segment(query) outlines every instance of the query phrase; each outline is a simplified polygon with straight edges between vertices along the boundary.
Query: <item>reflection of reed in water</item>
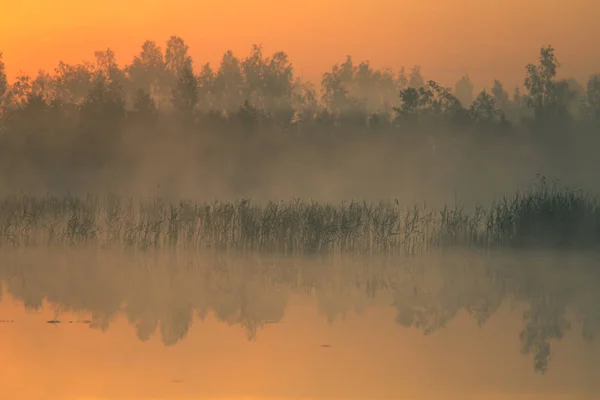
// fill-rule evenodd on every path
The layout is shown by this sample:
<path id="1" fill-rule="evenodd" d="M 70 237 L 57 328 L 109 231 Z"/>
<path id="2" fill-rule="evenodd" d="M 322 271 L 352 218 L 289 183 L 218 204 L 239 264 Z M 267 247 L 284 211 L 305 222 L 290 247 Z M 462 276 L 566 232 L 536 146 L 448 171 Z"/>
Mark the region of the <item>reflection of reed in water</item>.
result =
<path id="1" fill-rule="evenodd" d="M 524 326 L 520 335 L 523 353 L 533 355 L 535 370 L 546 372 L 551 354 L 551 344 L 559 340 L 570 330 L 578 327 L 585 340 L 593 341 L 600 325 L 600 273 L 587 265 L 598 265 L 598 256 L 554 253 L 463 253 L 447 252 L 397 261 L 388 257 L 370 257 L 367 263 L 356 257 L 306 257 L 302 258 L 227 256 L 217 253 L 203 256 L 180 253 L 133 253 L 72 251 L 60 254 L 33 249 L 27 252 L 4 251 L 0 277 L 9 293 L 31 309 L 39 309 L 45 299 L 56 308 L 57 322 L 61 313 L 67 312 L 91 314 L 91 320 L 78 320 L 94 329 L 106 330 L 117 315 L 124 314 L 134 327 L 140 340 L 147 340 L 158 331 L 165 345 L 174 345 L 185 337 L 194 321 L 202 321 L 211 311 L 220 321 L 244 327 L 249 340 L 254 339 L 262 326 L 282 322 L 288 297 L 294 293 L 307 293 L 316 296 L 320 313 L 332 323 L 350 312 L 358 312 L 372 305 L 394 305 L 398 325 L 422 330 L 427 335 L 441 329 L 461 311 L 465 311 L 482 326 L 506 300 L 528 306 L 523 318 Z"/>

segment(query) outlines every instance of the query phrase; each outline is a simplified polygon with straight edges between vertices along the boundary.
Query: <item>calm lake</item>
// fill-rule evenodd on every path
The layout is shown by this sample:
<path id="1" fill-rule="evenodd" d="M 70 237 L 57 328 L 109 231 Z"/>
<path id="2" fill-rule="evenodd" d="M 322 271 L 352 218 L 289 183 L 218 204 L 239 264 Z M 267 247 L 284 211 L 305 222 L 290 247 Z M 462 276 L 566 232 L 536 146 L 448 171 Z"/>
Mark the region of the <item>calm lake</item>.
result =
<path id="1" fill-rule="evenodd" d="M 600 256 L 590 253 L 440 251 L 426 256 L 398 258 L 347 256 L 283 257 L 261 254 L 194 254 L 144 251 L 22 248 L 0 250 L 0 353 L 4 362 L 0 372 L 1 399 L 410 399 L 414 400 L 461 399 L 597 399 L 600 392 L 600 345 L 594 340 L 600 329 Z"/>

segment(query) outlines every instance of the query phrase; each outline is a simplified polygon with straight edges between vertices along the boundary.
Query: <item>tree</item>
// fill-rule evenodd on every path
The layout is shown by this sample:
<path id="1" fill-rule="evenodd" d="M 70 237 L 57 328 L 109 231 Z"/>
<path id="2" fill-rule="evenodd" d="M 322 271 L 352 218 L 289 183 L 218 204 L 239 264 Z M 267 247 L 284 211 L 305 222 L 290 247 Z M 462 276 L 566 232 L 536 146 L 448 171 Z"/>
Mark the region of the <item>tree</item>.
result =
<path id="1" fill-rule="evenodd" d="M 382 108 L 387 114 L 392 108 L 392 104 L 397 100 L 398 90 L 394 77 L 393 72 L 389 70 L 384 70 L 382 71 L 376 71 L 374 76 L 378 97 L 377 102 L 371 102 L 372 106 L 375 107 L 379 106 L 379 112 Z"/>
<path id="2" fill-rule="evenodd" d="M 536 115 L 540 115 L 551 100 L 553 90 L 555 84 L 554 80 L 559 65 L 554 54 L 554 49 L 550 46 L 540 49 L 539 65 L 529 64 L 526 67 L 527 74 L 523 85 L 528 89 L 530 98 L 528 104 L 528 106 L 536 111 Z"/>
<path id="3" fill-rule="evenodd" d="M 540 49 L 539 65 L 529 64 L 526 67 L 526 76 L 524 82 L 524 86 L 529 90 L 529 95 L 527 103 L 529 107 L 533 109 L 535 119 L 539 121 L 554 120 L 565 120 L 568 115 L 567 105 L 573 94 L 566 81 L 556 81 L 556 76 L 559 64 L 554 53 L 554 47 L 548 46 Z"/>
<path id="4" fill-rule="evenodd" d="M 113 122 L 120 122 L 125 116 L 125 103 L 120 90 L 115 90 L 114 86 L 109 85 L 105 77 L 97 76 L 92 87 L 81 106 L 81 116 L 88 121 L 95 123 L 105 122 L 109 125 Z"/>
<path id="5" fill-rule="evenodd" d="M 400 90 L 405 89 L 408 85 L 408 79 L 405 72 L 405 68 L 403 65 L 400 70 L 398 74 L 398 76 L 396 80 L 397 89 Z"/>
<path id="6" fill-rule="evenodd" d="M 292 119 L 292 123 L 297 125 L 302 124 L 306 124 L 314 120 L 317 114 L 319 107 L 318 99 L 316 90 L 311 83 L 302 81 L 299 77 L 294 83 L 292 97 L 292 106 L 295 111 L 295 113 Z"/>
<path id="7" fill-rule="evenodd" d="M 173 97 L 172 99 L 174 107 L 178 110 L 187 114 L 191 114 L 199 100 L 199 92 L 198 81 L 189 65 L 179 72 L 176 84 L 173 90 Z"/>
<path id="8" fill-rule="evenodd" d="M 265 81 L 264 83 L 267 68 L 265 58 L 263 57 L 262 46 L 254 44 L 249 56 L 242 60 L 241 67 L 245 78 L 244 95 L 246 99 L 251 99 L 253 104 L 263 106 L 265 94 Z"/>
<path id="9" fill-rule="evenodd" d="M 145 41 L 139 54 L 134 57 L 130 65 L 125 68 L 133 87 L 136 90 L 140 89 L 148 93 L 155 93 L 160 94 L 164 91 L 165 83 L 165 75 L 166 69 L 165 62 L 161 48 L 154 41 Z"/>
<path id="10" fill-rule="evenodd" d="M 181 71 L 185 70 L 192 69 L 192 60 L 188 53 L 189 48 L 185 43 L 183 39 L 177 36 L 171 36 L 168 41 L 165 53 L 165 69 L 173 75 L 171 76 L 177 77 Z"/>
<path id="11" fill-rule="evenodd" d="M 199 105 L 208 109 L 214 106 L 214 89 L 216 76 L 212 68 L 208 62 L 202 68 L 198 76 L 197 80 L 198 84 L 199 100 Z"/>
<path id="12" fill-rule="evenodd" d="M 495 123 L 498 115 L 498 111 L 496 110 L 495 99 L 484 89 L 476 98 L 471 105 L 469 109 L 469 113 L 472 119 L 477 123 L 487 125 Z"/>
<path id="13" fill-rule="evenodd" d="M 262 46 L 254 45 L 249 56 L 241 62 L 241 66 L 244 73 L 245 81 L 245 97 L 260 107 L 279 112 L 290 108 L 293 79 L 293 68 L 286 53 L 281 51 L 274 53 L 272 57 L 264 57 L 262 51 Z"/>
<path id="14" fill-rule="evenodd" d="M 408 87 L 416 89 L 420 88 L 424 86 L 424 80 L 421 74 L 421 67 L 417 65 L 412 68 L 410 74 L 408 83 Z"/>
<path id="15" fill-rule="evenodd" d="M 54 79 L 53 79 L 57 96 L 68 102 L 79 103 L 85 98 L 93 86 L 94 76 L 93 66 L 89 63 L 85 63 L 74 65 L 67 64 L 61 61 L 55 70 Z"/>
<path id="16" fill-rule="evenodd" d="M 578 80 L 574 78 L 569 78 L 564 80 L 566 87 L 565 86 L 566 94 L 565 105 L 568 113 L 577 119 L 581 119 L 581 118 L 585 112 L 585 106 L 586 90 L 582 84 Z M 560 80 L 558 84 L 562 84 Z"/>
<path id="17" fill-rule="evenodd" d="M 394 110 L 401 119 L 406 121 L 413 122 L 418 122 L 421 100 L 421 92 L 417 89 L 410 87 L 405 88 L 407 89 L 402 89 L 399 95 L 401 102 L 400 107 L 395 107 Z"/>
<path id="18" fill-rule="evenodd" d="M 500 109 L 504 109 L 508 105 L 509 101 L 509 95 L 505 90 L 502 83 L 498 80 L 494 80 L 494 83 L 492 89 L 492 95 L 494 99 L 496 106 Z"/>
<path id="19" fill-rule="evenodd" d="M 363 61 L 355 68 L 355 96 L 360 100 L 364 102 L 369 113 L 374 113 L 380 111 L 387 111 L 391 108 L 390 104 L 396 101 L 398 94 L 398 89 L 392 72 L 388 70 L 379 70 L 373 69 L 368 61 Z"/>
<path id="20" fill-rule="evenodd" d="M 363 61 L 355 68 L 354 79 L 355 89 L 357 98 L 364 99 L 367 103 L 372 98 L 376 96 L 378 74 L 371 67 L 369 61 Z"/>
<path id="21" fill-rule="evenodd" d="M 418 88 L 409 87 L 400 91 L 401 106 L 394 109 L 400 119 L 406 121 L 413 123 L 423 121 L 438 123 L 451 120 L 460 108 L 460 103 L 457 98 L 452 95 L 449 89 L 441 86 L 434 81 L 428 81 L 426 86 Z"/>
<path id="22" fill-rule="evenodd" d="M 126 114 L 125 103 L 121 91 L 116 89 L 107 82 L 104 76 L 98 75 L 95 80 L 92 88 L 80 106 L 79 121 L 79 133 L 73 153 L 79 163 L 86 165 L 94 165 L 99 166 L 105 164 L 115 153 L 119 147 Z"/>
<path id="23" fill-rule="evenodd" d="M 517 108 L 521 107 L 522 101 L 522 96 L 519 87 L 515 87 L 514 91 L 513 92 L 513 99 L 512 101 L 516 108 L 517 106 Z"/>
<path id="24" fill-rule="evenodd" d="M 586 86 L 585 99 L 585 107 L 588 117 L 600 122 L 600 74 L 596 74 L 589 78 Z"/>
<path id="25" fill-rule="evenodd" d="M 48 100 L 56 99 L 55 85 L 51 75 L 47 72 L 41 69 L 40 68 L 36 77 L 33 82 L 33 90 L 41 96 Z"/>
<path id="26" fill-rule="evenodd" d="M 264 82 L 265 88 L 265 93 L 267 100 L 267 104 L 270 108 L 283 109 L 289 109 L 291 106 L 291 98 L 292 94 L 294 77 L 293 66 L 290 62 L 287 54 L 282 51 L 277 51 L 268 60 L 265 72 Z"/>
<path id="27" fill-rule="evenodd" d="M 473 100 L 473 85 L 468 75 L 464 75 L 460 80 L 458 80 L 455 86 L 455 95 L 460 102 L 464 107 L 469 107 Z"/>
<path id="28" fill-rule="evenodd" d="M 368 60 L 362 61 L 356 66 L 351 56 L 347 56 L 344 63 L 334 65 L 330 72 L 324 73 L 321 82 L 323 100 L 326 106 L 336 113 L 343 113 L 347 112 L 361 114 L 382 111 L 389 112 L 391 104 L 397 99 L 399 86 L 406 87 L 406 78 L 403 71 L 397 79 L 390 70 L 377 70 L 373 68 Z"/>
<path id="29" fill-rule="evenodd" d="M 428 114 L 436 118 L 451 116 L 460 106 L 458 99 L 452 95 L 450 89 L 441 86 L 434 81 L 428 81 L 425 92 L 427 101 L 426 105 Z"/>
<path id="30" fill-rule="evenodd" d="M 109 48 L 104 51 L 95 51 L 96 65 L 96 73 L 102 75 L 106 84 L 112 86 L 112 90 L 124 90 L 126 85 L 127 78 L 124 72 L 119 68 L 114 51 Z"/>
<path id="31" fill-rule="evenodd" d="M 7 76 L 5 70 L 5 65 L 3 59 L 3 54 L 4 53 L 0 52 L 0 98 L 1 100 L 7 91 L 8 87 L 8 85 Z"/>
<path id="32" fill-rule="evenodd" d="M 139 120 L 144 121 L 153 120 L 158 114 L 156 103 L 150 94 L 139 88 L 135 93 L 133 97 L 133 113 Z"/>
<path id="33" fill-rule="evenodd" d="M 14 84 L 13 82 L 9 95 L 9 101 L 18 107 L 20 107 L 27 101 L 28 97 L 32 94 L 33 86 L 33 81 L 29 75 L 20 75 L 15 78 Z"/>
<path id="34" fill-rule="evenodd" d="M 245 80 L 241 67 L 240 60 L 234 55 L 232 51 L 228 50 L 223 56 L 220 65 L 219 69 L 215 77 L 214 84 L 214 93 L 220 108 L 226 111 L 231 111 L 239 109 L 243 102 L 243 92 Z"/>
<path id="35" fill-rule="evenodd" d="M 258 126 L 262 115 L 261 111 L 257 107 L 253 105 L 247 100 L 239 107 L 237 116 L 242 126 L 246 131 L 250 132 L 254 132 Z"/>
<path id="36" fill-rule="evenodd" d="M 5 99 L 5 95 L 8 89 L 8 85 L 7 76 L 5 70 L 5 65 L 3 59 L 3 55 L 0 51 L 0 135 L 3 130 L 3 122 L 2 118 L 4 113 Z"/>
<path id="37" fill-rule="evenodd" d="M 352 108 L 358 100 L 353 97 L 351 92 L 353 88 L 355 70 L 352 57 L 348 55 L 345 62 L 341 64 L 335 64 L 329 72 L 324 73 L 321 82 L 322 97 L 325 104 L 331 111 L 336 112 Z"/>

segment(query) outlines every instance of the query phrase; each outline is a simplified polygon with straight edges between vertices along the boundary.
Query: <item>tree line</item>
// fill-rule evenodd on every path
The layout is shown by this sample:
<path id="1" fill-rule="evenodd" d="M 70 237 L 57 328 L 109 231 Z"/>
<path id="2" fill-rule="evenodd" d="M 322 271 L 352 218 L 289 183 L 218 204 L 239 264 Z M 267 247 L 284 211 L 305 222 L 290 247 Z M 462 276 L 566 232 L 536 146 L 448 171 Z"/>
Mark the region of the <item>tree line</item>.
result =
<path id="1" fill-rule="evenodd" d="M 194 69 L 188 46 L 181 37 L 171 36 L 164 49 L 153 41 L 146 41 L 130 63 L 120 68 L 113 50 L 95 51 L 95 61 L 76 64 L 59 63 L 52 74 L 41 70 L 36 76 L 21 75 L 9 84 L 0 53 L 0 153 L 4 178 L 26 165 L 48 174 L 63 175 L 74 168 L 97 169 L 119 160 L 126 163 L 119 153 L 124 141 L 148 142 L 179 139 L 184 134 L 205 142 L 233 138 L 247 153 L 246 140 L 269 137 L 273 146 L 292 137 L 314 145 L 325 141 L 376 140 L 391 140 L 415 143 L 431 148 L 444 147 L 443 142 L 457 137 L 496 141 L 498 137 L 543 138 L 548 148 L 565 150 L 565 140 L 571 144 L 574 131 L 577 137 L 595 138 L 600 128 L 600 75 L 591 76 L 584 86 L 573 79 L 557 79 L 559 65 L 553 46 L 541 47 L 537 62 L 525 66 L 523 88 L 510 91 L 495 79 L 492 89 L 475 93 L 468 74 L 459 79 L 453 89 L 423 78 L 419 65 L 397 71 L 373 68 L 368 61 L 356 63 L 350 55 L 321 76 L 320 94 L 314 85 L 295 76 L 294 67 L 286 53 L 279 51 L 267 56 L 260 45 L 255 45 L 244 59 L 227 50 L 216 69 L 207 63 L 198 70 Z"/>

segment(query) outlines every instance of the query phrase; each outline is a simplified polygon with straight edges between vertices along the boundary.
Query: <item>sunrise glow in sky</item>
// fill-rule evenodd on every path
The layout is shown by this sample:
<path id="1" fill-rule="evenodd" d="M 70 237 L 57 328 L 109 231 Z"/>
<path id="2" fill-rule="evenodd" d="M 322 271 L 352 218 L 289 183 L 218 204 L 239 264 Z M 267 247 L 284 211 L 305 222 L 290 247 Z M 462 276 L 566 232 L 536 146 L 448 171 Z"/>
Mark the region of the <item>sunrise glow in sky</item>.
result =
<path id="1" fill-rule="evenodd" d="M 71 63 L 92 60 L 94 51 L 109 47 L 116 51 L 120 64 L 128 64 L 145 39 L 155 40 L 163 46 L 170 35 L 179 35 L 186 41 L 197 66 L 207 62 L 217 64 L 225 50 L 230 49 L 240 57 L 245 57 L 253 43 L 262 43 L 267 54 L 281 49 L 288 53 L 299 75 L 316 82 L 322 73 L 349 54 L 356 60 L 370 60 L 375 67 L 396 68 L 420 64 L 426 79 L 432 78 L 444 84 L 452 84 L 466 72 L 477 85 L 489 85 L 495 77 L 510 85 L 521 84 L 525 63 L 535 62 L 540 46 L 548 44 L 553 45 L 562 64 L 562 73 L 583 80 L 600 69 L 600 53 L 593 44 L 593 38 L 600 37 L 600 2 L 593 0 L 488 0 L 484 2 L 477 0 L 290 0 L 286 1 L 262 0 L 247 1 L 237 0 L 104 0 L 98 3 L 75 0 L 23 0 L 3 3 L 0 15 L 0 45 L 10 79 L 21 73 L 35 74 L 39 68 L 52 71 L 60 60 Z"/>

